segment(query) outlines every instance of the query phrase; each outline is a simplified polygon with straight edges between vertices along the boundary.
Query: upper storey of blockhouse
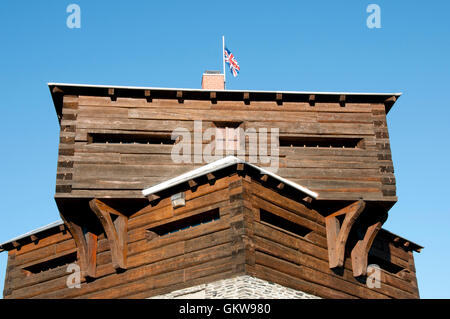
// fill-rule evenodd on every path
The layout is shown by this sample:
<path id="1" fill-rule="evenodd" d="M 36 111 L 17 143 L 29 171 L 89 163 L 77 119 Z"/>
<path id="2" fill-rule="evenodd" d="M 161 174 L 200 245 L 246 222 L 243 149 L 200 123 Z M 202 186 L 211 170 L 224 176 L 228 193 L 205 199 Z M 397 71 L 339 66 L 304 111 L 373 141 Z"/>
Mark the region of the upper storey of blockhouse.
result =
<path id="1" fill-rule="evenodd" d="M 246 133 L 256 132 L 258 142 L 262 132 L 267 132 L 267 159 L 253 164 L 264 166 L 276 165 L 278 175 L 305 186 L 319 194 L 318 201 L 351 201 L 360 199 L 379 203 L 388 209 L 397 201 L 394 171 L 391 155 L 386 115 L 401 94 L 397 93 L 302 92 L 286 91 L 228 90 L 215 86 L 217 79 L 209 79 L 205 73 L 201 84 L 206 88 L 199 89 L 136 87 L 48 83 L 60 125 L 60 138 L 56 190 L 56 199 L 59 205 L 68 200 L 82 200 L 92 198 L 106 198 L 119 201 L 126 200 L 145 203 L 141 190 L 198 167 L 206 164 L 205 148 L 214 138 L 206 134 L 209 128 L 221 132 L 225 155 L 237 155 L 227 148 L 244 145 L 243 155 L 247 161 L 255 149 L 247 133 L 243 141 L 228 135 L 239 129 Z M 180 161 L 174 160 L 174 148 L 180 141 L 175 132 L 191 132 L 191 153 Z M 194 145 L 196 133 L 203 134 L 201 145 Z M 275 128 L 278 133 L 270 135 Z"/>

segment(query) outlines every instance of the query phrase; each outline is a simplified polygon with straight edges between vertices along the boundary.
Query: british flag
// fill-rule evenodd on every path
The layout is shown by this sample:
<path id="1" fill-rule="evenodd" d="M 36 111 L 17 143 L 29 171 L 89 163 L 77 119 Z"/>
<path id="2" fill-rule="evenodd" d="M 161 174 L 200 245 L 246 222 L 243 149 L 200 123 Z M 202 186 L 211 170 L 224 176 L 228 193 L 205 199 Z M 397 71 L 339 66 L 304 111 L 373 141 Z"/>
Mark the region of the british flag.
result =
<path id="1" fill-rule="evenodd" d="M 237 77 L 238 73 L 239 73 L 240 69 L 238 62 L 236 60 L 234 55 L 226 48 L 225 48 L 224 52 L 225 62 L 229 64 L 230 70 L 234 77 Z"/>

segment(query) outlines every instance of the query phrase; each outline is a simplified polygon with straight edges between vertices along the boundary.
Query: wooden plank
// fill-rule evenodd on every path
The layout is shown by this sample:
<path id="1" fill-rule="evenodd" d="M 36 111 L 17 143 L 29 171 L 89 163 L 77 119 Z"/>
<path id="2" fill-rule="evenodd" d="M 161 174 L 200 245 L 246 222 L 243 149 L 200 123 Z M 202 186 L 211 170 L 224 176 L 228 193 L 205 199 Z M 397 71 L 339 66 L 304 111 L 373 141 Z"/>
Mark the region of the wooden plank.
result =
<path id="1" fill-rule="evenodd" d="M 59 233 L 40 239 L 38 243 L 31 243 L 23 245 L 20 250 L 16 251 L 16 256 L 19 256 L 29 252 L 33 251 L 52 245 L 71 239 L 71 237 L 70 233 L 66 232 L 65 234 L 61 233 Z"/>
<path id="2" fill-rule="evenodd" d="M 195 121 L 193 120 L 212 121 L 242 121 L 242 119 L 249 121 L 260 121 L 271 122 L 276 121 L 299 122 L 311 123 L 317 121 L 317 115 L 310 112 L 289 112 L 269 111 L 255 111 L 251 112 L 240 110 L 235 110 L 232 112 L 223 109 L 211 111 L 184 109 L 174 110 L 176 109 L 140 109 L 129 109 L 128 114 L 128 119 L 145 119 L 176 120 Z"/>
<path id="3" fill-rule="evenodd" d="M 154 107 L 158 108 L 162 107 L 181 108 L 177 105 L 178 101 L 175 99 L 152 99 L 152 103 L 147 103 L 146 98 L 128 98 L 118 97 L 116 102 L 111 102 L 109 98 L 89 96 L 80 96 L 78 102 L 80 106 L 98 106 L 103 107 L 107 106 L 122 107 L 129 107 L 133 108 L 138 107 L 145 107 L 149 108 Z M 195 109 L 211 109 L 216 106 L 219 109 L 223 109 L 238 110 L 244 105 L 244 101 L 226 101 L 218 100 L 216 105 L 212 104 L 210 100 L 185 100 L 183 106 Z M 372 113 L 372 105 L 368 103 L 347 103 L 345 108 L 339 109 L 339 103 L 324 103 L 320 102 L 315 105 L 320 106 L 319 111 L 328 112 L 357 112 Z M 277 110 L 278 106 L 275 101 L 252 101 L 251 106 L 252 106 L 251 110 Z M 283 110 L 296 110 L 303 111 L 308 110 L 309 104 L 308 102 L 289 102 L 283 101 Z M 318 112 L 315 108 L 314 111 Z"/>
<path id="4" fill-rule="evenodd" d="M 179 271 L 184 272 L 184 268 L 195 265 L 207 260 L 223 257 L 230 255 L 231 251 L 226 249 L 227 245 L 219 245 L 212 248 L 188 254 L 183 254 L 183 242 L 179 246 L 181 250 L 168 249 L 157 253 L 153 252 L 148 252 L 130 258 L 129 268 L 126 272 L 109 276 L 99 278 L 88 284 L 82 284 L 81 289 L 71 289 L 63 287 L 62 283 L 65 278 L 59 279 L 53 282 L 46 283 L 47 286 L 40 284 L 27 288 L 27 292 L 19 290 L 14 293 L 15 297 L 26 298 L 34 297 L 43 298 L 72 298 L 105 289 L 125 283 L 130 283 L 134 281 L 158 274 L 167 273 L 171 271 Z M 167 279 L 167 285 L 171 281 Z M 166 284 L 162 281 L 160 284 Z M 177 256 L 177 258 L 170 258 Z"/>
<path id="5" fill-rule="evenodd" d="M 328 253 L 326 247 L 318 246 L 316 242 L 311 242 L 307 239 L 285 233 L 279 230 L 273 229 L 266 225 L 259 223 L 255 223 L 254 228 L 256 238 L 255 239 L 255 246 L 263 240 L 266 245 L 271 242 L 278 245 L 272 250 L 276 251 L 280 250 L 279 246 L 291 249 L 297 251 L 303 258 L 295 257 L 302 262 L 305 262 L 304 258 L 320 259 L 322 267 L 319 269 L 326 273 L 334 274 L 328 267 Z M 403 279 L 399 276 L 383 271 L 381 279 L 382 283 L 413 294 L 416 290 L 411 286 L 410 282 Z M 351 260 L 347 258 L 344 264 L 345 271 L 344 276 L 345 279 L 351 282 L 355 282 L 352 271 L 352 265 Z M 317 267 L 317 260 L 316 263 L 314 267 Z"/>
<path id="6" fill-rule="evenodd" d="M 21 255 L 16 255 L 15 262 L 15 266 L 26 264 L 24 263 L 38 262 L 50 256 L 55 255 L 60 252 L 75 248 L 75 243 L 73 239 L 68 239 L 60 241 L 59 240 L 52 244 L 49 244 L 42 247 L 37 248 L 34 250 L 30 250 L 25 253 L 19 254 Z"/>
<path id="7" fill-rule="evenodd" d="M 231 265 L 232 265 L 231 258 L 222 258 L 224 259 L 217 260 L 189 268 L 185 271 L 185 282 L 177 287 L 171 286 L 165 287 L 162 289 L 157 288 L 151 291 L 151 296 L 163 294 L 167 292 L 189 287 L 196 286 L 200 284 L 207 283 L 223 279 L 229 278 L 232 274 Z M 141 293 L 127 296 L 126 298 L 146 298 L 150 297 L 149 292 L 143 292 Z"/>
<path id="8" fill-rule="evenodd" d="M 166 223 L 181 219 L 198 213 L 204 211 L 224 206 L 225 205 L 227 190 L 223 190 L 210 194 L 210 196 L 197 198 L 190 200 L 186 200 L 186 206 L 178 208 L 175 215 L 172 207 L 165 207 L 163 218 L 157 214 L 149 214 L 141 215 L 135 218 L 130 218 L 129 224 L 130 230 L 140 225 L 147 225 L 148 228 L 157 226 Z"/>
<path id="9" fill-rule="evenodd" d="M 352 295 L 346 294 L 336 290 L 327 288 L 312 282 L 290 275 L 278 270 L 271 267 L 267 267 L 263 265 L 257 264 L 255 267 L 255 276 L 264 280 L 277 283 L 281 285 L 323 298 L 338 299 L 356 299 L 356 297 Z"/>
<path id="10" fill-rule="evenodd" d="M 357 169 L 379 169 L 379 164 L 377 158 L 373 157 L 372 160 L 367 157 L 351 158 L 353 157 L 342 158 L 344 157 L 336 157 L 332 158 L 328 157 L 312 157 L 314 158 L 307 157 L 295 159 L 290 157 L 280 158 L 280 167 L 297 168 L 330 168 Z"/>
<path id="11" fill-rule="evenodd" d="M 369 289 L 354 285 L 339 278 L 326 275 L 308 267 L 301 267 L 293 263 L 275 258 L 269 255 L 257 251 L 255 252 L 256 258 L 256 263 L 263 266 L 275 269 L 288 275 L 302 279 L 308 282 L 317 284 L 329 289 L 330 290 L 338 290 L 350 295 L 360 298 L 364 297 L 381 298 L 383 297 L 388 298 L 387 296 L 374 292 Z"/>
<path id="12" fill-rule="evenodd" d="M 256 201 L 258 199 L 272 204 L 273 205 L 280 207 L 292 213 L 308 219 L 321 225 L 325 226 L 322 216 L 318 213 L 305 207 L 305 206 L 295 201 L 279 195 L 278 193 L 263 186 L 253 182 L 252 187 L 252 193 Z M 257 203 L 261 203 L 260 201 Z"/>
<path id="13" fill-rule="evenodd" d="M 294 123 L 275 121 L 270 123 L 271 127 L 278 127 L 280 134 L 286 133 L 295 134 L 293 133 L 302 134 L 320 134 L 341 135 L 352 134 L 361 136 L 366 135 L 374 135 L 374 131 L 373 124 L 357 123 L 303 123 L 300 125 Z M 261 128 L 268 128 L 268 122 L 254 121 L 247 121 L 247 127 L 252 127 L 257 130 Z"/>
<path id="14" fill-rule="evenodd" d="M 116 118 L 112 119 L 108 118 L 89 118 L 79 117 L 76 122 L 77 128 L 86 129 L 112 129 L 119 130 L 154 131 L 167 132 L 171 132 L 178 128 L 184 128 L 188 129 L 192 132 L 194 123 L 190 121 L 162 120 L 148 120 L 126 119 L 120 119 Z"/>
<path id="15" fill-rule="evenodd" d="M 256 260 L 257 264 L 263 256 L 270 255 L 281 264 L 287 265 L 291 264 L 292 267 L 305 269 L 304 274 L 296 274 L 297 277 L 307 280 L 311 280 L 319 284 L 326 284 L 330 285 L 333 283 L 332 289 L 340 290 L 345 293 L 352 294 L 360 298 L 386 298 L 387 295 L 381 295 L 380 291 L 374 291 L 354 279 L 350 271 L 345 271 L 343 276 L 334 274 L 329 270 L 326 262 L 308 255 L 302 254 L 295 250 L 284 247 L 280 245 L 275 245 L 268 241 L 264 240 L 255 240 L 257 258 Z M 285 268 L 275 268 L 286 273 L 293 275 L 294 273 Z M 271 267 L 264 262 L 263 265 Z M 310 276 L 315 278 L 308 278 Z"/>
<path id="16" fill-rule="evenodd" d="M 283 218 L 300 225 L 321 234 L 325 235 L 325 227 L 316 223 L 317 217 L 312 220 L 308 218 L 303 217 L 293 212 L 280 207 L 262 199 L 258 197 L 254 196 L 252 199 L 252 205 L 256 208 L 260 208 L 282 217 Z"/>
<path id="17" fill-rule="evenodd" d="M 74 163 L 74 176 L 83 177 L 91 177 L 89 178 L 98 177 L 109 177 L 113 178 L 118 177 L 136 176 L 151 177 L 157 177 L 161 176 L 168 177 L 174 177 L 186 172 L 194 168 L 194 166 L 188 165 L 182 165 L 176 166 L 174 165 L 167 167 L 160 165 L 125 165 L 103 164 L 88 164 Z"/>
<path id="18" fill-rule="evenodd" d="M 83 144 L 75 143 L 75 153 L 77 154 L 80 152 L 95 153 L 99 153 L 103 152 L 108 153 L 133 154 L 171 154 L 173 147 L 172 145 L 165 145 L 143 144 L 103 144 L 97 143 L 91 144 L 81 143 Z"/>

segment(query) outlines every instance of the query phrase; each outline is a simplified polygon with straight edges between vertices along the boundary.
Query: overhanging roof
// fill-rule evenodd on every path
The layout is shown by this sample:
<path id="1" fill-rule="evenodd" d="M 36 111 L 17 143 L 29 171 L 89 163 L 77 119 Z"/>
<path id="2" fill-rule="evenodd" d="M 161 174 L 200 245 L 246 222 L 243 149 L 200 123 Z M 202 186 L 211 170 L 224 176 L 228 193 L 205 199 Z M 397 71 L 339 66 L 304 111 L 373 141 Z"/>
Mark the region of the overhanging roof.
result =
<path id="1" fill-rule="evenodd" d="M 64 225 L 64 222 L 61 220 L 59 220 L 31 231 L 11 239 L 5 242 L 0 244 L 0 252 L 7 249 L 7 246 L 12 245 L 12 243 L 21 241 L 25 239 L 29 239 L 29 237 L 54 229 L 58 228 L 58 230 L 61 225 Z"/>
<path id="2" fill-rule="evenodd" d="M 309 102 L 310 95 L 313 95 L 316 103 L 338 103 L 341 96 L 345 96 L 346 103 L 384 103 L 386 108 L 387 114 L 395 102 L 403 93 L 369 93 L 347 92 L 327 92 L 305 91 L 290 91 L 242 90 L 209 90 L 203 89 L 181 88 L 144 87 L 136 86 L 96 85 L 82 84 L 60 83 L 48 83 L 56 111 L 60 120 L 62 109 L 62 95 L 109 96 L 109 89 L 114 89 L 114 93 L 115 97 L 145 98 L 145 91 L 151 91 L 151 98 L 172 99 L 177 99 L 177 93 L 182 92 L 183 99 L 204 100 L 211 100 L 210 92 L 216 92 L 216 100 L 236 101 L 240 101 L 244 100 L 244 94 L 248 93 L 250 101 L 277 101 L 277 95 L 282 94 L 282 100 L 286 102 Z"/>

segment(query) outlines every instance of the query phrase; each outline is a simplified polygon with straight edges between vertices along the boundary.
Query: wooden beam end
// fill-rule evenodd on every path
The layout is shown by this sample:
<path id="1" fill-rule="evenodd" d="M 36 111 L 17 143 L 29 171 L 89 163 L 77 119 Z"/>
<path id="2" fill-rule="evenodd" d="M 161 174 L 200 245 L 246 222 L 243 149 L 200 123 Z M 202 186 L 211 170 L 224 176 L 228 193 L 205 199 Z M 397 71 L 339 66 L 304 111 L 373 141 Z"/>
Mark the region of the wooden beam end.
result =
<path id="1" fill-rule="evenodd" d="M 344 107 L 346 103 L 346 95 L 340 95 L 339 99 L 339 103 L 341 107 Z"/>
<path id="2" fill-rule="evenodd" d="M 197 182 L 196 182 L 192 179 L 188 181 L 189 187 L 192 188 L 196 188 L 194 187 L 198 186 Z"/>
<path id="3" fill-rule="evenodd" d="M 148 195 L 147 198 L 149 201 L 150 202 L 152 202 L 158 200 L 160 197 L 158 195 L 152 194 L 150 195 Z"/>

